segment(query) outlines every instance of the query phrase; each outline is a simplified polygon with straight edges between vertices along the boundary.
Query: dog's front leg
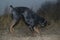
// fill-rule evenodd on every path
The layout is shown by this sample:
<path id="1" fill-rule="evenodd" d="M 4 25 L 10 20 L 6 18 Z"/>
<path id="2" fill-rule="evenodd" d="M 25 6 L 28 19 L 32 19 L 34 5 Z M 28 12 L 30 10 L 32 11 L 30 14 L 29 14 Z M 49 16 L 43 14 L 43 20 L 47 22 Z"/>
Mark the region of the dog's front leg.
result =
<path id="1" fill-rule="evenodd" d="M 30 29 L 34 35 L 35 31 L 36 33 L 40 33 L 40 31 L 38 27 L 34 26 L 29 26 L 29 30 Z"/>
<path id="2" fill-rule="evenodd" d="M 34 31 L 38 33 L 40 33 L 39 28 L 38 27 L 34 27 Z"/>

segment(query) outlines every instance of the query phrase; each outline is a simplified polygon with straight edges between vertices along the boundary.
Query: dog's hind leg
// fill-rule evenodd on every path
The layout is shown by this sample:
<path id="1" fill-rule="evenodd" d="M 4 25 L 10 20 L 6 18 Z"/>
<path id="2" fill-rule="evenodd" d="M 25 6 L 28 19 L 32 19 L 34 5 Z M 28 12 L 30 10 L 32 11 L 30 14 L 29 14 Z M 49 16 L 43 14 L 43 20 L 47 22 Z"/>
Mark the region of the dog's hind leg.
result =
<path id="1" fill-rule="evenodd" d="M 14 25 L 15 25 L 17 21 L 15 20 L 13 20 L 10 26 L 10 32 L 13 33 L 14 33 Z"/>

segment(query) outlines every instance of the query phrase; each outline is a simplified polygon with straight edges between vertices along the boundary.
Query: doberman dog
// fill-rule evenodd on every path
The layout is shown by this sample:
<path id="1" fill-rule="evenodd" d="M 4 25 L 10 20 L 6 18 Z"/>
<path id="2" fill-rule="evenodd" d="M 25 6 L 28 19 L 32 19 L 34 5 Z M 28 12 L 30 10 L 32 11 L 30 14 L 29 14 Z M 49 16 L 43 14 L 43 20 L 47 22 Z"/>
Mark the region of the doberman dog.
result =
<path id="1" fill-rule="evenodd" d="M 14 26 L 22 17 L 23 19 L 26 24 L 26 26 L 27 24 L 29 28 L 32 32 L 35 31 L 38 33 L 39 33 L 39 31 L 37 27 L 34 27 L 39 24 L 41 27 L 45 27 L 47 25 L 47 21 L 45 20 L 46 19 L 40 16 L 36 14 L 38 13 L 33 12 L 32 10 L 27 7 L 14 7 L 11 5 L 9 6 L 12 8 L 12 12 L 11 12 L 13 16 L 12 15 L 13 20 L 10 27 L 10 32 L 14 33 L 13 32 L 14 30 Z"/>

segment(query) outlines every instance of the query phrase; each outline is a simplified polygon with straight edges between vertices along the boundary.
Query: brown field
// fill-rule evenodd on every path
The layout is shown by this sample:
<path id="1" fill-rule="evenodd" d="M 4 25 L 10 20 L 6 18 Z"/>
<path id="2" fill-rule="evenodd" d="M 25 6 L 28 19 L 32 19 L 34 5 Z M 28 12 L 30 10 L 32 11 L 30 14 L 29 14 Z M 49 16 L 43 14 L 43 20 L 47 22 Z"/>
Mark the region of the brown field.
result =
<path id="1" fill-rule="evenodd" d="M 28 28 L 24 23 L 22 20 L 17 24 L 15 28 L 15 33 L 14 34 L 12 34 L 9 31 L 10 24 L 12 20 L 10 14 L 6 14 L 0 17 L 0 40 L 60 40 L 60 7 L 58 5 L 54 4 L 53 6 L 51 5 L 50 6 L 47 6 L 47 8 L 46 9 L 42 8 L 43 9 L 43 11 L 40 9 L 38 10 L 38 12 L 40 14 L 40 16 L 42 16 L 45 17 L 50 22 L 50 25 L 49 26 L 47 26 L 47 29 L 45 28 L 44 29 L 41 29 L 40 34 L 37 34 L 35 33 L 35 36 L 33 38 L 32 35 L 29 29 Z M 47 29 L 49 29 L 47 30 Z M 52 7 L 51 6 L 52 6 Z M 57 6 L 57 7 L 56 6 Z M 49 8 L 50 8 L 50 9 Z"/>

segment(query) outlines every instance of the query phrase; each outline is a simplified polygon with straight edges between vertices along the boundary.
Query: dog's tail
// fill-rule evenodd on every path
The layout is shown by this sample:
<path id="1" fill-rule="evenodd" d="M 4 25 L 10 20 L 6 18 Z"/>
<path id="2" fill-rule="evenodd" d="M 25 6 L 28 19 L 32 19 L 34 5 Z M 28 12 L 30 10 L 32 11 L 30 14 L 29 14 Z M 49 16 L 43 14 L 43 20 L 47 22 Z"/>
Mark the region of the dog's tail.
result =
<path id="1" fill-rule="evenodd" d="M 9 6 L 13 9 L 15 8 L 11 5 Z"/>

